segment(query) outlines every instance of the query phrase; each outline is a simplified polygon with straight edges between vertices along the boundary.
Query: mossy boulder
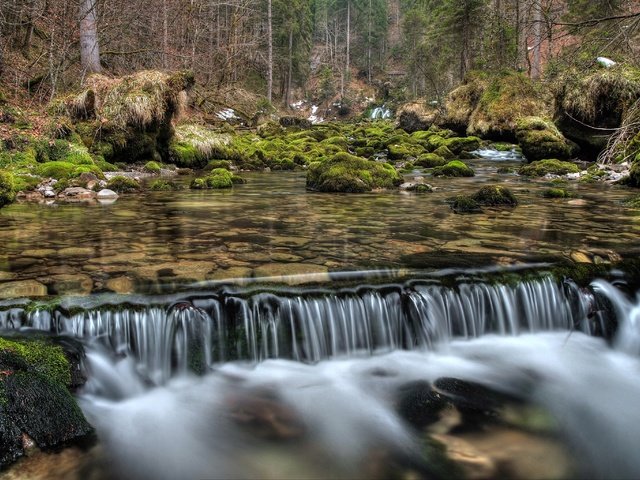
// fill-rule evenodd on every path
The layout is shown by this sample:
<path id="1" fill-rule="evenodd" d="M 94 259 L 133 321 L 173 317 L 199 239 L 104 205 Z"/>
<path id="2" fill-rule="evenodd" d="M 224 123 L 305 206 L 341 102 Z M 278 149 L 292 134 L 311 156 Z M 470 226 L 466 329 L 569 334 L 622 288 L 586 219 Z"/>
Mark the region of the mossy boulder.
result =
<path id="1" fill-rule="evenodd" d="M 410 133 L 427 130 L 439 119 L 440 113 L 438 109 L 428 104 L 426 100 L 422 100 L 405 104 L 400 107 L 397 114 L 398 122 L 398 128 Z"/>
<path id="2" fill-rule="evenodd" d="M 232 138 L 230 134 L 216 132 L 206 127 L 194 124 L 183 124 L 175 128 L 175 136 L 171 141 L 169 148 L 169 157 L 172 163 L 181 168 L 188 167 L 204 167 L 208 161 L 214 158 L 221 159 L 232 160 L 234 155 L 233 150 L 229 148 Z"/>
<path id="3" fill-rule="evenodd" d="M 522 73 L 509 70 L 503 70 L 486 77 L 485 87 L 469 120 L 467 134 L 481 136 L 485 138 L 514 140 L 518 121 L 527 116 L 550 116 L 551 113 L 538 86 L 529 77 Z"/>
<path id="4" fill-rule="evenodd" d="M 473 199 L 479 204 L 485 206 L 509 206 L 513 207 L 518 205 L 518 201 L 514 194 L 508 188 L 501 186 L 484 186 L 473 195 Z"/>
<path id="5" fill-rule="evenodd" d="M 241 184 L 246 182 L 243 178 L 233 174 L 228 170 L 224 168 L 217 168 L 212 170 L 208 176 L 194 179 L 191 184 L 191 189 L 225 189 L 230 188 L 235 184 Z"/>
<path id="6" fill-rule="evenodd" d="M 14 176 L 9 172 L 0 170 L 0 208 L 14 201 L 16 193 L 16 186 Z"/>
<path id="7" fill-rule="evenodd" d="M 451 207 L 455 213 L 481 213 L 482 209 L 480 205 L 472 196 L 466 195 L 459 195 L 454 198 L 451 203 Z"/>
<path id="8" fill-rule="evenodd" d="M 71 394 L 69 389 L 79 387 L 86 378 L 77 381 L 81 359 L 84 355 L 81 344 L 69 338 L 13 335 L 0 338 L 0 468 L 8 466 L 25 453 L 23 449 L 23 435 L 30 437 L 41 450 L 58 449 L 66 445 L 93 442 L 95 438 L 93 429 L 86 420 Z"/>
<path id="9" fill-rule="evenodd" d="M 459 177 L 473 177 L 475 174 L 473 170 L 467 165 L 463 161 L 455 160 L 450 162 L 443 166 L 434 168 L 433 173 L 434 176 Z"/>
<path id="10" fill-rule="evenodd" d="M 559 127 L 566 136 L 579 144 L 590 157 L 594 157 L 607 146 L 608 139 L 601 129 L 615 129 L 621 126 L 631 111 L 634 104 L 640 96 L 640 69 L 620 63 L 608 68 L 593 62 L 586 69 L 572 68 L 566 69 L 553 81 L 555 97 L 555 118 Z"/>
<path id="11" fill-rule="evenodd" d="M 518 205 L 518 201 L 514 194 L 506 187 L 493 185 L 483 187 L 472 195 L 459 195 L 451 200 L 451 208 L 457 213 L 482 213 L 482 206 L 495 207 L 514 207 Z"/>
<path id="12" fill-rule="evenodd" d="M 157 174 L 161 172 L 161 166 L 158 162 L 152 161 L 148 161 L 144 166 L 144 170 L 149 173 Z"/>
<path id="13" fill-rule="evenodd" d="M 307 189 L 323 192 L 337 192 L 360 193 L 382 188 L 393 188 L 399 185 L 402 181 L 401 177 L 392 165 L 368 160 L 345 153 L 341 153 L 328 160 L 311 164 L 307 173 Z"/>
<path id="14" fill-rule="evenodd" d="M 433 153 L 445 159 L 446 160 L 450 160 L 455 158 L 455 156 L 448 147 L 444 146 L 446 145 L 441 145 L 432 152 Z"/>
<path id="15" fill-rule="evenodd" d="M 489 81 L 489 76 L 486 72 L 472 71 L 466 75 L 461 85 L 449 93 L 445 102 L 445 114 L 439 124 L 447 127 L 462 133 L 466 133 L 473 113 L 477 107 Z"/>
<path id="16" fill-rule="evenodd" d="M 146 158 L 169 161 L 169 143 L 173 135 L 173 119 L 184 106 L 186 98 L 184 92 L 190 89 L 194 83 L 193 73 L 187 72 L 177 72 L 169 73 L 149 70 L 118 78 L 112 78 L 98 74 L 90 75 L 85 82 L 86 88 L 77 95 L 69 97 L 60 103 L 60 108 L 76 122 L 82 126 L 78 129 L 81 137 L 94 152 L 112 161 L 134 162 Z"/>
<path id="17" fill-rule="evenodd" d="M 390 160 L 404 160 L 408 158 L 414 158 L 424 151 L 422 147 L 405 143 L 392 143 L 387 146 Z"/>
<path id="18" fill-rule="evenodd" d="M 168 180 L 162 179 L 157 179 L 150 183 L 148 187 L 150 191 L 175 191 L 180 190 L 180 185 L 174 182 Z"/>
<path id="19" fill-rule="evenodd" d="M 480 147 L 481 143 L 481 139 L 472 135 L 467 137 L 454 137 L 448 138 L 444 140 L 443 145 L 450 150 L 453 154 L 458 155 L 464 152 L 471 152 L 476 150 Z"/>
<path id="20" fill-rule="evenodd" d="M 140 184 L 136 179 L 123 176 L 115 176 L 110 179 L 107 183 L 106 188 L 114 191 L 118 193 L 131 193 L 138 192 L 143 188 Z"/>
<path id="21" fill-rule="evenodd" d="M 565 138 L 552 121 L 547 118 L 539 117 L 524 117 L 518 121 L 516 129 L 516 137 L 524 155 L 528 161 L 532 161 L 549 158 L 569 159 L 576 151 L 576 146 L 572 144 Z"/>
<path id="22" fill-rule="evenodd" d="M 520 168 L 518 173 L 523 176 L 536 177 L 542 177 L 548 175 L 563 175 L 580 172 L 579 168 L 576 164 L 556 159 L 546 159 L 533 162 Z"/>
<path id="23" fill-rule="evenodd" d="M 426 153 L 421 155 L 416 159 L 414 163 L 416 166 L 420 166 L 426 168 L 432 168 L 442 166 L 446 164 L 447 160 L 440 156 L 434 153 Z"/>

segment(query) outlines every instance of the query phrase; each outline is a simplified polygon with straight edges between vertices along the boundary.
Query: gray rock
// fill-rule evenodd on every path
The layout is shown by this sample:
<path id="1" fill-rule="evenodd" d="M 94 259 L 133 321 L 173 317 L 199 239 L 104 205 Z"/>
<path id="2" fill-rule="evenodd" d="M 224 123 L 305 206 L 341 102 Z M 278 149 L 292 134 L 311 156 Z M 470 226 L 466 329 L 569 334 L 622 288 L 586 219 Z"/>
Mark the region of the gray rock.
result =
<path id="1" fill-rule="evenodd" d="M 118 194 L 112 190 L 108 189 L 104 189 L 100 191 L 99 191 L 97 195 L 98 200 L 103 200 L 116 199 L 118 198 Z"/>
<path id="2" fill-rule="evenodd" d="M 96 197 L 96 193 L 92 191 L 82 187 L 68 187 L 58 196 L 63 197 L 70 197 L 78 199 L 91 199 Z"/>

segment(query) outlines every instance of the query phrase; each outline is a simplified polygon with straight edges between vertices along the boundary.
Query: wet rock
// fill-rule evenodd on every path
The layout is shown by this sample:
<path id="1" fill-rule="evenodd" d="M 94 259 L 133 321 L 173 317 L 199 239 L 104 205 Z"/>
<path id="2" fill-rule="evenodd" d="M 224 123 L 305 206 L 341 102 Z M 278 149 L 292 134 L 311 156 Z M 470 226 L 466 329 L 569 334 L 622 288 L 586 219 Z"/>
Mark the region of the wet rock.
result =
<path id="1" fill-rule="evenodd" d="M 439 392 L 441 396 L 448 400 L 459 410 L 462 415 L 462 422 L 461 429 L 474 429 L 489 421 L 495 420 L 498 416 L 498 410 L 508 401 L 518 402 L 519 400 L 501 393 L 494 391 L 479 383 L 452 378 L 439 378 L 434 384 L 435 390 Z"/>
<path id="2" fill-rule="evenodd" d="M 330 280 L 327 267 L 313 264 L 287 263 L 268 263 L 255 268 L 254 272 L 254 276 L 259 277 L 273 277 L 273 281 L 283 282 L 291 285 L 307 283 L 324 282 Z"/>
<path id="3" fill-rule="evenodd" d="M 291 441 L 301 439 L 306 432 L 306 427 L 293 408 L 288 405 L 271 392 L 252 390 L 231 396 L 226 399 L 228 406 L 228 415 L 235 423 L 256 437 L 272 441 Z"/>
<path id="4" fill-rule="evenodd" d="M 593 261 L 589 255 L 583 252 L 579 251 L 574 251 L 570 253 L 570 257 L 574 262 L 579 263 L 593 263 Z"/>
<path id="5" fill-rule="evenodd" d="M 62 275 L 57 275 L 51 278 L 51 287 L 52 293 L 60 295 L 69 294 L 77 294 L 86 295 L 92 292 L 93 286 L 93 280 L 88 275 L 78 274 L 60 274 Z"/>
<path id="6" fill-rule="evenodd" d="M 97 194 L 93 191 L 82 187 L 70 187 L 63 190 L 58 196 L 61 198 L 83 200 L 88 200 L 95 199 Z"/>
<path id="7" fill-rule="evenodd" d="M 80 368 L 80 362 L 85 353 L 80 343 L 72 338 L 50 337 L 40 334 L 28 336 L 14 334 L 0 339 L 0 431 L 0 468 L 11 463 L 26 452 L 35 449 L 30 445 L 32 441 L 40 449 L 56 449 L 67 445 L 94 441 L 94 433 L 69 391 L 82 385 L 86 380 Z"/>
<path id="8" fill-rule="evenodd" d="M 426 426 L 436 422 L 440 419 L 440 412 L 446 407 L 448 403 L 438 392 L 434 391 L 429 382 L 423 381 L 417 381 L 403 385 L 399 390 L 397 394 L 396 408 L 400 416 L 413 426 L 420 429 Z"/>
<path id="9" fill-rule="evenodd" d="M 63 248 L 57 251 L 57 255 L 63 257 L 87 257 L 92 256 L 95 252 L 94 248 L 88 247 L 66 247 L 68 248 Z"/>
<path id="10" fill-rule="evenodd" d="M 406 182 L 401 184 L 399 188 L 403 191 L 413 192 L 418 193 L 429 193 L 433 191 L 433 187 L 427 183 L 419 182 Z"/>
<path id="11" fill-rule="evenodd" d="M 99 200 L 114 200 L 118 198 L 118 194 L 114 191 L 109 189 L 101 189 L 97 194 L 98 201 Z"/>
<path id="12" fill-rule="evenodd" d="M 34 280 L 25 280 L 23 281 L 17 281 L 0 284 L 0 299 L 29 298 L 47 296 L 47 287 L 41 283 Z"/>
<path id="13" fill-rule="evenodd" d="M 128 294 L 133 292 L 135 288 L 135 283 L 130 277 L 126 276 L 121 276 L 119 277 L 108 279 L 105 285 L 107 289 L 116 293 L 121 294 Z"/>
<path id="14" fill-rule="evenodd" d="M 497 470 L 497 465 L 491 458 L 477 449 L 469 442 L 460 438 L 448 435 L 433 435 L 434 440 L 438 441 L 444 445 L 446 449 L 446 454 L 449 460 L 460 466 L 464 473 L 464 478 L 470 480 L 496 478 Z"/>
<path id="15" fill-rule="evenodd" d="M 252 277 L 252 269 L 248 267 L 233 267 L 233 266 L 226 269 L 219 269 L 212 273 L 207 274 L 207 280 L 219 281 L 222 280 L 232 280 L 236 283 L 240 284 L 245 282 L 241 280 Z"/>

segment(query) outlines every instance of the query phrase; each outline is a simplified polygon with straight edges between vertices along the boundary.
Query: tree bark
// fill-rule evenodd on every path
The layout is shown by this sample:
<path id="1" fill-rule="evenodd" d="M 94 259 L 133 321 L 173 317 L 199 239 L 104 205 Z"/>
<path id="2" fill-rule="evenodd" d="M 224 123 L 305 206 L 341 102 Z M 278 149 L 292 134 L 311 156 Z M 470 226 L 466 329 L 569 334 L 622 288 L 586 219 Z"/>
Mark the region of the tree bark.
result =
<path id="1" fill-rule="evenodd" d="M 531 66 L 531 78 L 535 79 L 539 79 L 541 75 L 541 45 L 543 40 L 542 35 L 542 6 L 538 0 L 533 5 L 534 12 L 533 17 L 533 44 L 531 48 L 532 53 Z"/>
<path id="2" fill-rule="evenodd" d="M 285 99 L 286 108 L 290 108 L 291 100 L 290 96 L 291 94 L 292 79 L 293 71 L 293 27 L 290 27 L 289 34 L 289 40 L 288 63 L 288 70 L 286 86 Z"/>
<path id="3" fill-rule="evenodd" d="M 347 13 L 346 36 L 346 52 L 345 75 L 345 79 L 348 84 L 350 77 L 350 47 L 351 37 L 350 33 L 351 27 L 350 25 L 351 21 L 351 2 L 347 0 Z"/>
<path id="4" fill-rule="evenodd" d="M 81 64 L 82 68 L 88 73 L 101 72 L 99 45 L 98 41 L 96 0 L 80 0 L 79 17 L 80 46 Z"/>

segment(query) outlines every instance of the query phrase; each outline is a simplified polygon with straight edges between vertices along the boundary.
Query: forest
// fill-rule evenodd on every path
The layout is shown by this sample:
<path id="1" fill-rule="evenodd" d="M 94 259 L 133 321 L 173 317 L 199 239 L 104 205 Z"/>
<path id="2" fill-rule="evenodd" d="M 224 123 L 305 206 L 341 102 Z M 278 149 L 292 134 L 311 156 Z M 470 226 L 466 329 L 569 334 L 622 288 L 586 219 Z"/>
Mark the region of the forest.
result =
<path id="1" fill-rule="evenodd" d="M 87 74 L 103 71 L 116 76 L 148 69 L 190 69 L 195 73 L 198 86 L 206 92 L 233 87 L 264 96 L 280 107 L 309 96 L 319 101 L 336 98 L 347 99 L 357 94 L 356 79 L 372 86 L 391 82 L 395 101 L 423 96 L 438 100 L 460 82 L 468 71 L 510 69 L 525 72 L 532 78 L 547 78 L 568 65 L 586 65 L 599 56 L 610 56 L 621 62 L 638 63 L 638 8 L 633 0 L 588 1 L 584 0 L 328 0 L 293 1 L 268 0 L 161 0 L 120 2 L 116 0 L 59 1 L 53 0 L 6 0 L 0 7 L 0 71 L 3 84 L 17 90 L 25 88 L 42 103 L 80 85 Z"/>

